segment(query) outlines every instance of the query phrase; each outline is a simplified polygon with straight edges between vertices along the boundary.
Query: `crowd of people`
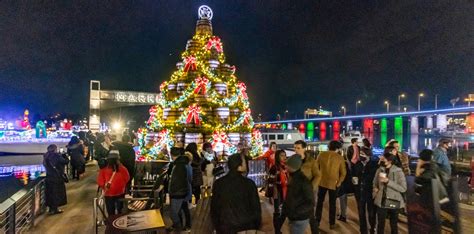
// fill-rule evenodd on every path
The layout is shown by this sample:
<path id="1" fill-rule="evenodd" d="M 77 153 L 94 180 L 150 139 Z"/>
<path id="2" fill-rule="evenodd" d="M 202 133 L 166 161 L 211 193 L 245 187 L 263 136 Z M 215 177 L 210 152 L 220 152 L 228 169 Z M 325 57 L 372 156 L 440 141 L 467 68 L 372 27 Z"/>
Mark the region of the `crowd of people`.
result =
<path id="1" fill-rule="evenodd" d="M 392 139 L 387 143 L 382 155 L 374 155 L 371 144 L 368 139 L 363 139 L 361 147 L 355 137 L 344 151 L 342 142 L 336 141 L 329 142 L 327 151 L 317 153 L 307 149 L 306 142 L 299 140 L 294 143 L 294 155 L 289 156 L 274 143 L 270 143 L 268 151 L 255 160 L 265 160 L 267 178 L 262 191 L 273 206 L 273 225 L 275 233 L 281 233 L 284 222 L 288 220 L 290 233 L 303 233 L 309 228 L 312 233 L 318 233 L 324 205 L 328 194 L 328 218 L 330 230 L 337 227 L 336 221 L 347 222 L 347 205 L 348 195 L 353 194 L 356 201 L 360 233 L 384 233 L 386 219 L 388 218 L 391 233 L 398 233 L 398 217 L 400 212 L 405 212 L 407 184 L 406 176 L 412 174 L 416 176 L 417 192 L 424 195 L 429 194 L 432 179 L 439 181 L 439 199 L 448 199 L 446 188 L 451 174 L 451 168 L 447 155 L 447 150 L 450 146 L 450 139 L 441 139 L 436 150 L 421 150 L 415 173 L 409 169 L 409 155 L 400 151 L 398 142 Z M 195 207 L 205 190 L 211 195 L 210 210 L 211 220 L 217 233 L 236 233 L 241 231 L 258 230 L 262 223 L 260 198 L 255 182 L 247 177 L 250 157 L 245 147 L 239 147 L 239 152 L 227 158 L 227 170 L 219 163 L 220 159 L 210 143 L 205 143 L 200 151 L 196 143 L 190 143 L 185 148 L 179 146 L 170 148 L 171 163 L 168 168 L 166 186 L 170 201 L 169 215 L 172 221 L 169 231 L 190 230 L 192 225 L 190 210 Z M 108 214 L 119 214 L 123 209 L 120 199 L 125 196 L 135 173 L 135 154 L 133 150 L 130 136 L 124 135 L 121 141 L 113 142 L 109 135 L 99 134 L 92 141 L 88 141 L 90 155 L 84 151 L 85 144 L 81 137 L 72 137 L 67 147 L 67 155 L 58 153 L 57 145 L 50 145 L 44 157 L 44 163 L 47 172 L 46 183 L 47 204 L 51 214 L 60 213 L 59 207 L 67 203 L 64 183 L 68 181 L 64 171 L 65 164 L 71 163 L 72 179 L 80 179 L 86 160 L 91 157 L 97 160 L 100 171 L 96 182 L 103 192 Z M 335 206 L 339 200 L 339 209 Z"/>

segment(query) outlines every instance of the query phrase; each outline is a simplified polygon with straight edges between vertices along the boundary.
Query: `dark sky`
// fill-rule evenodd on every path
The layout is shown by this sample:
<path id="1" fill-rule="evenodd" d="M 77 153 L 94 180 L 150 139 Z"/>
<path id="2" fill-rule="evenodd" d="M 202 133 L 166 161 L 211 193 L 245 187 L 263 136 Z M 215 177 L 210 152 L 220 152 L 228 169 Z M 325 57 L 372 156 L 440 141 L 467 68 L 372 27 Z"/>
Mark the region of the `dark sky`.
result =
<path id="1" fill-rule="evenodd" d="M 287 109 L 300 115 L 305 108 L 321 106 L 335 110 L 344 104 L 353 113 L 356 99 L 362 99 L 361 112 L 384 112 L 383 100 L 388 98 L 394 105 L 399 92 L 407 93 L 406 105 L 416 106 L 418 91 L 427 93 L 423 103 L 426 108 L 433 106 L 434 94 L 439 93 L 440 106 L 448 106 L 450 98 L 474 93 L 474 1 L 399 0 L 393 1 L 313 1 L 242 0 L 237 1 L 77 1 L 0 1 L 0 115 L 19 113 L 27 106 L 32 112 L 43 115 L 53 112 L 88 113 L 88 82 L 92 79 L 102 80 L 102 88 L 142 91 L 157 91 L 160 83 L 168 78 L 173 71 L 187 40 L 193 35 L 199 5 L 208 4 L 214 11 L 213 25 L 215 34 L 222 38 L 228 63 L 237 65 L 237 76 L 246 83 L 254 112 L 270 117 Z"/>

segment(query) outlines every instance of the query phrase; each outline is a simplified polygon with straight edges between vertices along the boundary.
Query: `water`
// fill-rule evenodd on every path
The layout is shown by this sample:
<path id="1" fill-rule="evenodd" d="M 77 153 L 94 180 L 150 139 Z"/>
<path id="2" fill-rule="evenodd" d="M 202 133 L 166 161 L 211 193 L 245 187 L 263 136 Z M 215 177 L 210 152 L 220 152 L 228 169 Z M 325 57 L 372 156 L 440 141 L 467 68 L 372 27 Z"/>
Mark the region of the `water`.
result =
<path id="1" fill-rule="evenodd" d="M 394 131 L 388 131 L 383 133 L 379 132 L 375 132 L 368 134 L 364 132 L 364 137 L 368 138 L 371 143 L 372 143 L 374 148 L 378 148 L 383 149 L 385 145 L 389 140 L 394 139 L 398 141 L 402 149 L 412 155 L 417 155 L 421 150 L 426 149 L 432 149 L 436 148 L 439 140 L 444 137 L 436 136 L 428 136 L 415 134 L 403 133 L 397 133 Z M 339 137 L 340 132 L 326 131 L 321 131 L 315 130 L 312 134 L 318 139 L 323 141 L 328 140 L 340 140 L 340 135 Z M 466 150 L 469 148 L 469 144 L 474 144 L 474 139 L 468 138 L 463 139 L 453 139 L 453 148 L 458 148 L 461 150 Z"/>

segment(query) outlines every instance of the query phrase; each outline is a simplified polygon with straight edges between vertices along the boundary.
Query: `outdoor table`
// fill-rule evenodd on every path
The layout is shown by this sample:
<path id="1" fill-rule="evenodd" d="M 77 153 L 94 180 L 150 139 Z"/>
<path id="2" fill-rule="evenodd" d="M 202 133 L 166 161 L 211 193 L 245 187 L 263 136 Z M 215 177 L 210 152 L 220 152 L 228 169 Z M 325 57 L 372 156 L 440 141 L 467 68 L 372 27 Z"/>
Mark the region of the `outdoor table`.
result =
<path id="1" fill-rule="evenodd" d="M 106 228 L 105 233 L 121 233 L 144 232 L 155 231 L 158 233 L 165 232 L 165 225 L 161 213 L 159 209 L 155 209 L 153 210 L 149 210 L 127 213 L 129 214 L 121 214 L 110 216 L 108 220 Z"/>

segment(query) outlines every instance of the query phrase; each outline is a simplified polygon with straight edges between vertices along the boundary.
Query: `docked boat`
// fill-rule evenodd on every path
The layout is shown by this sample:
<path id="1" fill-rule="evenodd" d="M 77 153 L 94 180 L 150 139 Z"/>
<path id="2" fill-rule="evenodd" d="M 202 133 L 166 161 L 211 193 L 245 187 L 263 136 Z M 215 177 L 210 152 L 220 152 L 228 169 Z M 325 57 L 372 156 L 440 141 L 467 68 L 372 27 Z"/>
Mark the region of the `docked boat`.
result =
<path id="1" fill-rule="evenodd" d="M 361 132 L 356 130 L 352 130 L 341 134 L 340 136 L 341 140 L 345 143 L 351 143 L 351 139 L 356 138 L 357 138 L 359 143 L 362 143 L 363 136 Z"/>

